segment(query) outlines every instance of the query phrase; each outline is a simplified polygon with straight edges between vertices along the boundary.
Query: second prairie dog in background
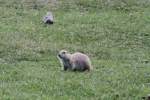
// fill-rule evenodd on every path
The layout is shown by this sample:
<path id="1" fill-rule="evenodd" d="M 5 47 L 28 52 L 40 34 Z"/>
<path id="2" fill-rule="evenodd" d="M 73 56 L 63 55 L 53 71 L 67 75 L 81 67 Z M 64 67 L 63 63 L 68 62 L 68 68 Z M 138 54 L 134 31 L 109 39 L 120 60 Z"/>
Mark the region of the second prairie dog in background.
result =
<path id="1" fill-rule="evenodd" d="M 78 52 L 72 54 L 68 52 L 65 50 L 61 50 L 58 55 L 58 57 L 60 60 L 63 66 L 64 70 L 69 70 L 67 69 L 74 71 L 83 71 L 88 70 L 89 71 L 93 69 L 91 63 L 91 62 L 88 56 L 82 53 Z"/>
<path id="2" fill-rule="evenodd" d="M 53 24 L 54 22 L 54 20 L 52 12 L 47 12 L 47 13 L 43 18 L 43 22 L 46 24 Z"/>

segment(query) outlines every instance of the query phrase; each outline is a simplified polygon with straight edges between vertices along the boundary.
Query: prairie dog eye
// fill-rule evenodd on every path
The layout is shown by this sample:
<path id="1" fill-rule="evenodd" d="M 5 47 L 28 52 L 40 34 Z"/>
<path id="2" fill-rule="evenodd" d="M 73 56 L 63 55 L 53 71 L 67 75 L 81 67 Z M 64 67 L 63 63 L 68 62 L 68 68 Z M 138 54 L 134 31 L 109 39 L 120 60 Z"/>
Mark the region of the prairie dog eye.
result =
<path id="1" fill-rule="evenodd" d="M 62 54 L 66 54 L 67 52 L 68 51 L 63 51 Z"/>
<path id="2" fill-rule="evenodd" d="M 66 52 L 62 52 L 62 54 L 66 54 Z"/>
<path id="3" fill-rule="evenodd" d="M 63 55 L 67 54 L 67 51 L 66 50 L 62 50 L 58 53 L 61 55 Z"/>

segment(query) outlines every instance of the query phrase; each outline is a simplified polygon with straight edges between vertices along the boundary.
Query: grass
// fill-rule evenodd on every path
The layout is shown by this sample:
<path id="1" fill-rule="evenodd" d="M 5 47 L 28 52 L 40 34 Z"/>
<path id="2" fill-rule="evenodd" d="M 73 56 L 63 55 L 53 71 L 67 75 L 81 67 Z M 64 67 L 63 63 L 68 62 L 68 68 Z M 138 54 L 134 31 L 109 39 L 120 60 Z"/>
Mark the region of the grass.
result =
<path id="1" fill-rule="evenodd" d="M 64 0 L 46 4 L 40 3 L 35 0 L 29 2 L 22 0 L 0 0 L 0 50 L 0 99 L 3 100 L 139 100 L 144 96 L 150 93 L 150 27 L 150 15 L 149 11 L 150 9 L 148 0 L 127 0 L 128 2 L 113 0 L 111 2 L 102 0 Z M 66 49 L 71 52 L 81 51 L 89 55 L 92 61 L 94 69 L 91 73 L 86 72 L 82 73 L 78 72 L 65 72 L 61 70 L 59 62 L 56 56 L 59 50 Z M 54 25 L 44 25 L 41 20 L 42 16 L 49 10 L 53 10 L 55 21 Z"/>

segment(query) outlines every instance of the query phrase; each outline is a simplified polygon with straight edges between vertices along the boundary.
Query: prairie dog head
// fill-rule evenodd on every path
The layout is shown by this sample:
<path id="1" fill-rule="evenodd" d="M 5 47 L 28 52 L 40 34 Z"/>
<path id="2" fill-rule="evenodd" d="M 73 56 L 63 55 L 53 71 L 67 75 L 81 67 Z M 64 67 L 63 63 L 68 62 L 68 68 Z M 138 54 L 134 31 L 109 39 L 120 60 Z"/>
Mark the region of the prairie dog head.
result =
<path id="1" fill-rule="evenodd" d="M 70 66 L 70 62 L 71 54 L 69 53 L 65 50 L 61 50 L 58 55 L 59 56 L 57 56 L 60 62 L 63 69 L 61 70 L 68 70 L 66 69 L 70 68 L 71 64 Z"/>
<path id="2" fill-rule="evenodd" d="M 71 55 L 68 51 L 64 50 L 61 50 L 58 55 L 59 58 L 64 61 L 68 61 L 70 59 Z"/>

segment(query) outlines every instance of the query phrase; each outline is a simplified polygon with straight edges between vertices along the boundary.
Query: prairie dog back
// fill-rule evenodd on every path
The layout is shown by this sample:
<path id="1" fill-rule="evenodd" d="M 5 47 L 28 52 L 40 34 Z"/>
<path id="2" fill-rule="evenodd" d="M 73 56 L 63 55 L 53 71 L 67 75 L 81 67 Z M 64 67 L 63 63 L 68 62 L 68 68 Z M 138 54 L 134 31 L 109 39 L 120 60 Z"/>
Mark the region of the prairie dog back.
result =
<path id="1" fill-rule="evenodd" d="M 71 60 L 73 62 L 71 62 L 74 68 L 74 65 L 76 69 L 79 70 L 89 70 L 89 71 L 93 69 L 91 65 L 91 62 L 88 56 L 82 53 L 78 52 L 77 52 L 73 54 L 72 53 Z"/>

